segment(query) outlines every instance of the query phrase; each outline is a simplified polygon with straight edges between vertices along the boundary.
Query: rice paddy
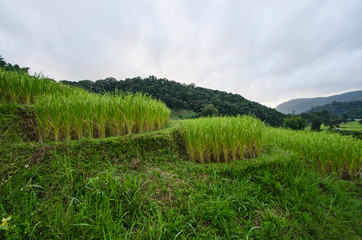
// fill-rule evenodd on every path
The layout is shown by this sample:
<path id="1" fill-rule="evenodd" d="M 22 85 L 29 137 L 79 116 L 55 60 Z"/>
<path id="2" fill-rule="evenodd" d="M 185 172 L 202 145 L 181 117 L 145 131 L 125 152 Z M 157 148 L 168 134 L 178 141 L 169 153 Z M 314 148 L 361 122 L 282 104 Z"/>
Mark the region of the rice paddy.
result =
<path id="1" fill-rule="evenodd" d="M 33 104 L 35 110 L 36 120 L 35 126 L 40 141 L 49 140 L 53 140 L 58 141 L 66 139 L 99 138 L 136 133 L 141 133 L 162 128 L 168 123 L 169 119 L 170 111 L 163 102 L 153 99 L 149 96 L 142 94 L 138 94 L 118 93 L 101 95 L 93 94 L 79 88 L 72 88 L 49 79 L 38 76 L 30 76 L 25 73 L 6 71 L 0 67 L 0 101 L 24 104 Z"/>
<path id="2" fill-rule="evenodd" d="M 39 98 L 34 106 L 36 114 L 37 122 L 38 134 L 41 140 L 53 140 L 57 141 L 65 139 L 100 138 L 130 134 L 156 130 L 162 128 L 168 123 L 170 111 L 164 103 L 153 99 L 149 96 L 140 94 L 129 94 L 101 95 L 85 93 L 58 97 L 50 95 Z"/>
<path id="3" fill-rule="evenodd" d="M 48 93 L 35 90 L 26 97 L 15 94 L 26 94 L 21 88 L 6 97 L 1 96 L 1 101 L 27 103 L 33 103 L 40 143 L 24 142 L 22 135 L 17 136 L 23 115 L 18 111 L 23 105 L 0 104 L 0 152 L 2 157 L 0 167 L 0 216 L 3 220 L 0 227 L 0 239 L 220 239 L 360 239 L 360 179 L 342 180 L 335 176 L 325 176 L 330 173 L 352 177 L 358 176 L 361 169 L 362 141 L 333 134 L 268 128 L 259 120 L 249 116 L 203 118 L 190 120 L 174 121 L 183 139 L 177 139 L 170 130 L 121 138 L 89 139 L 151 131 L 167 126 L 170 111 L 163 103 L 153 99 L 149 95 L 119 93 L 102 95 L 92 94 L 76 88 L 65 88 L 50 80 L 49 84 L 61 89 Z M 185 145 L 189 157 L 177 146 L 179 140 Z M 85 139 L 80 141 L 65 141 L 61 144 L 47 140 L 61 141 L 65 139 Z M 233 161 L 256 157 L 253 161 Z M 29 78 L 42 84 L 43 79 Z M 311 171 L 309 163 L 319 171 Z M 196 164 L 212 162 L 221 162 L 217 164 Z M 7 89 L 0 89 L 1 93 L 6 93 Z M 8 87 L 1 82 L 1 88 Z"/>
<path id="4" fill-rule="evenodd" d="M 78 88 L 73 88 L 39 76 L 30 76 L 26 73 L 6 71 L 0 67 L 0 101 L 27 104 L 33 104 L 35 111 L 37 132 L 40 141 L 54 140 L 59 141 L 66 139 L 99 138 L 145 132 L 160 129 L 166 126 L 169 120 L 170 111 L 165 104 L 146 95 L 120 93 L 100 95 L 90 93 Z M 249 116 L 240 116 L 236 117 L 223 117 L 203 118 L 181 121 L 181 129 L 186 145 L 187 152 L 191 161 L 203 163 L 216 162 L 227 162 L 233 160 L 258 157 L 263 151 L 263 135 L 267 145 L 276 145 L 280 148 L 297 152 L 302 156 L 313 161 L 313 165 L 325 173 L 336 173 L 340 176 L 358 176 L 361 170 L 362 143 L 358 140 L 333 134 L 266 128 L 260 120 Z"/>
<path id="5" fill-rule="evenodd" d="M 355 177 L 359 175 L 361 171 L 362 158 L 362 141 L 348 136 L 341 136 L 337 134 L 322 132 L 316 132 L 298 131 L 270 128 L 266 128 L 265 133 L 265 143 L 267 144 L 276 145 L 282 149 L 289 150 L 299 153 L 299 155 L 306 159 L 312 160 L 313 165 L 324 173 L 336 173 L 340 176 L 351 177 Z"/>
<path id="6" fill-rule="evenodd" d="M 248 116 L 239 116 L 237 117 L 224 117 L 202 118 L 191 120 L 185 120 L 181 122 L 182 133 L 183 133 L 185 139 L 187 151 L 191 160 L 190 161 L 203 163 L 216 162 L 226 162 L 233 160 L 256 157 L 260 155 L 262 151 L 263 140 L 262 131 L 263 133 L 264 124 L 258 119 Z"/>
<path id="7" fill-rule="evenodd" d="M 0 102 L 10 102 L 24 104 L 33 104 L 37 97 L 44 95 L 58 95 L 67 96 L 75 92 L 86 92 L 79 88 L 72 88 L 68 86 L 61 84 L 57 83 L 53 80 L 45 78 L 40 75 L 31 76 L 24 72 L 6 71 L 2 68 L 0 68 Z"/>

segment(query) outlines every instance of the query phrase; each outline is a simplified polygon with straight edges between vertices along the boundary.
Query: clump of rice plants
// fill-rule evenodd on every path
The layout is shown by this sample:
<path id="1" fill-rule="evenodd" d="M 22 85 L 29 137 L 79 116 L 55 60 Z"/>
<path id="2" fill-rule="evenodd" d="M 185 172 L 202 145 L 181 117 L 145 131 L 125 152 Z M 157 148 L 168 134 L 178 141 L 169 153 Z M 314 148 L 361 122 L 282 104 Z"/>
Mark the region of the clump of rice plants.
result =
<path id="1" fill-rule="evenodd" d="M 11 102 L 25 104 L 34 104 L 34 107 L 37 121 L 36 126 L 38 134 L 40 140 L 49 140 L 78 139 L 86 137 L 93 138 L 138 133 L 160 129 L 168 123 L 170 111 L 165 104 L 146 95 L 138 94 L 137 95 L 120 93 L 100 95 L 89 93 L 81 88 L 73 88 L 39 76 L 29 76 L 27 73 L 6 71 L 0 67 L 0 102 Z"/>
<path id="2" fill-rule="evenodd" d="M 266 144 L 276 145 L 284 149 L 291 150 L 299 153 L 303 157 L 312 160 L 315 167 L 325 173 L 336 173 L 342 177 L 350 177 L 357 176 L 360 174 L 362 166 L 361 162 L 362 152 L 362 141 L 348 136 L 341 136 L 337 134 L 322 132 L 316 132 L 298 131 L 270 128 L 265 129 L 265 140 Z"/>
<path id="3" fill-rule="evenodd" d="M 7 71 L 0 67 L 0 102 L 10 102 L 24 104 L 31 104 L 35 102 L 37 96 L 41 96 L 46 94 L 57 95 L 69 95 L 76 91 L 77 92 L 86 92 L 79 88 L 72 88 L 68 86 L 61 84 L 57 83 L 50 79 L 41 77 L 40 75 L 36 76 L 30 76 L 25 72 Z"/>
<path id="4" fill-rule="evenodd" d="M 153 99 L 149 96 L 141 94 L 109 94 L 101 95 L 84 92 L 80 92 L 67 96 L 62 96 L 46 95 L 39 98 L 34 105 L 36 114 L 39 139 L 46 140 L 80 139 L 86 137 L 91 138 L 95 138 L 145 132 L 159 129 L 163 127 L 168 123 L 170 111 L 164 103 Z"/>
<path id="5" fill-rule="evenodd" d="M 262 153 L 263 138 L 262 133 L 264 125 L 260 120 L 249 116 L 239 116 L 237 117 L 223 117 L 201 118 L 193 120 L 185 120 L 181 122 L 181 130 L 184 136 L 186 144 L 186 148 L 191 160 L 190 161 L 203 163 L 216 162 L 226 162 L 232 160 L 256 157 Z"/>

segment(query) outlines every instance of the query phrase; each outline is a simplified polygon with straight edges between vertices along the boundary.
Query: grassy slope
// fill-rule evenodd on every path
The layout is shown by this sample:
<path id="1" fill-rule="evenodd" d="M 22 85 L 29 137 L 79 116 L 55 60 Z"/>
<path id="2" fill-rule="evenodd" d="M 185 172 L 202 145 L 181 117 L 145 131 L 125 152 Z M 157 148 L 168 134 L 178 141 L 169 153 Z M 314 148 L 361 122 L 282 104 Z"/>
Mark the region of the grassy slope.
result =
<path id="1" fill-rule="evenodd" d="M 0 217 L 12 216 L 9 230 L 0 229 L 0 238 L 17 239 L 26 239 L 30 237 L 37 239 L 121 239 L 125 238 L 154 239 L 216 238 L 231 239 L 360 239 L 362 235 L 360 214 L 361 204 L 361 180 L 344 181 L 332 176 L 324 177 L 317 173 L 311 172 L 293 153 L 280 150 L 274 147 L 267 148 L 263 156 L 253 160 L 214 164 L 198 164 L 187 161 L 172 135 L 172 128 L 146 134 L 102 139 L 39 144 L 24 141 L 16 132 L 19 128 L 18 124 L 23 125 L 19 114 L 14 115 L 15 107 L 8 107 L 0 110 L 0 154 L 1 158 L 0 171 Z"/>
<path id="2" fill-rule="evenodd" d="M 339 131 L 338 132 L 343 135 L 350 135 L 361 140 L 362 140 L 362 123 L 361 125 L 358 121 L 354 121 L 352 122 L 348 122 L 345 124 L 344 125 L 340 125 L 341 130 Z"/>
<path id="3" fill-rule="evenodd" d="M 354 121 L 352 122 L 348 122 L 343 125 L 340 125 L 341 130 L 346 131 L 362 131 L 362 123 L 361 125 L 358 121 Z"/>

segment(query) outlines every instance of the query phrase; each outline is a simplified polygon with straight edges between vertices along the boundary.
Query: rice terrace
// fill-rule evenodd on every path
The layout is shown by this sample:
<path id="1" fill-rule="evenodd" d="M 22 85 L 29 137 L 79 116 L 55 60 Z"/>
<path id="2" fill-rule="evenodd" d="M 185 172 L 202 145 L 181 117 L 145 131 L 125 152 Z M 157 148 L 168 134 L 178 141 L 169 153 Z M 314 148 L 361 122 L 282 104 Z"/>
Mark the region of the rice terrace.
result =
<path id="1" fill-rule="evenodd" d="M 362 143 L 360 139 L 328 131 L 294 130 L 272 126 L 253 114 L 230 116 L 207 116 L 191 119 L 170 120 L 172 112 L 162 101 L 145 93 L 124 92 L 117 89 L 113 92 L 93 93 L 81 88 L 57 82 L 39 75 L 31 76 L 25 71 L 10 71 L 0 67 L 0 194 L 0 239 L 361 239 L 361 169 Z"/>

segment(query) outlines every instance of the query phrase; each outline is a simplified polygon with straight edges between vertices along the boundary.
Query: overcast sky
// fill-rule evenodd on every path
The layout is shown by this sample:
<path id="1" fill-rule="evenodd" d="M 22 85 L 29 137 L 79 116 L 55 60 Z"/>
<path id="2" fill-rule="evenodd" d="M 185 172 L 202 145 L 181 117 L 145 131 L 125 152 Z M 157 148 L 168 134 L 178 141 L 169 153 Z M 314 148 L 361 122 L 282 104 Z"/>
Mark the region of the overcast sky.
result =
<path id="1" fill-rule="evenodd" d="M 0 0 L 0 55 L 8 62 L 30 67 L 32 72 L 40 72 L 57 80 L 65 79 L 75 81 L 84 79 L 97 80 L 112 76 L 119 80 L 138 76 L 147 77 L 151 75 L 188 84 L 193 83 L 199 86 L 241 94 L 245 98 L 273 107 L 282 102 L 294 98 L 326 96 L 353 90 L 362 90 L 362 0 L 150 0 L 98 0 L 63 0 L 59 1 L 39 0 Z"/>

